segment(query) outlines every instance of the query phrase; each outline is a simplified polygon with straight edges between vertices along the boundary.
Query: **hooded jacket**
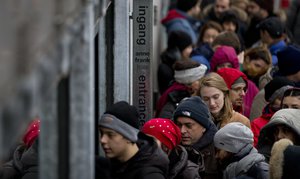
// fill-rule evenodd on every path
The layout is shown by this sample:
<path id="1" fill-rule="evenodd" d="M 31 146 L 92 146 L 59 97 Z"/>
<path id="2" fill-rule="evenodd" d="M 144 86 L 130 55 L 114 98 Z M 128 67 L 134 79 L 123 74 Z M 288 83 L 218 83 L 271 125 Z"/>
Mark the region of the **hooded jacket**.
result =
<path id="1" fill-rule="evenodd" d="M 269 104 L 263 109 L 263 111 L 261 116 L 257 118 L 252 121 L 251 122 L 251 129 L 253 133 L 254 137 L 254 141 L 253 145 L 256 147 L 257 145 L 259 134 L 262 128 L 269 122 L 271 118 L 274 114 L 275 112 L 272 111 Z"/>
<path id="2" fill-rule="evenodd" d="M 215 148 L 213 143 L 213 139 L 215 134 L 217 130 L 216 126 L 212 123 L 211 124 L 206 130 L 206 131 L 200 139 L 199 141 L 192 145 L 192 147 L 186 147 L 187 150 L 189 154 L 189 159 L 200 166 L 200 170 L 204 169 L 204 171 L 199 171 L 201 178 L 208 179 L 215 179 L 219 178 L 220 174 L 220 172 L 218 168 L 217 161 L 215 157 Z M 198 163 L 195 159 L 195 153 L 192 151 L 195 150 L 200 153 L 201 158 L 198 158 Z M 204 162 L 204 168 L 203 167 L 203 163 L 201 162 Z"/>
<path id="3" fill-rule="evenodd" d="M 238 78 L 242 77 L 246 83 L 247 87 L 247 91 L 244 98 L 244 106 L 242 107 L 233 106 L 234 110 L 244 115 L 249 118 L 253 100 L 256 95 L 259 91 L 258 89 L 253 82 L 247 79 L 246 75 L 237 69 L 229 68 L 222 68 L 217 71 L 218 74 L 223 77 L 224 81 L 226 82 L 227 86 L 230 90 L 232 89 L 231 87 Z"/>
<path id="4" fill-rule="evenodd" d="M 299 118 L 300 114 L 300 110 L 298 109 L 281 109 L 274 114 L 270 120 L 270 122 L 262 128 L 259 136 L 258 141 L 257 148 L 259 152 L 260 153 L 264 155 L 266 159 L 268 162 L 271 154 L 271 150 L 274 143 L 275 142 L 274 133 L 276 126 L 281 125 L 287 126 L 288 127 L 295 133 L 297 142 L 298 141 L 300 141 L 300 122 Z"/>
<path id="5" fill-rule="evenodd" d="M 111 166 L 112 170 L 111 174 L 112 178 L 117 179 L 138 179 L 136 178 L 143 179 L 163 179 L 167 177 L 168 173 L 168 169 L 169 161 L 167 155 L 159 148 L 157 144 L 152 137 L 150 137 L 140 132 L 138 136 L 139 139 L 137 143 L 139 150 L 133 157 L 124 163 L 122 163 L 116 160 L 111 160 Z"/>
<path id="6" fill-rule="evenodd" d="M 170 10 L 165 18 L 161 21 L 164 26 L 166 27 L 168 35 L 169 33 L 173 31 L 181 31 L 185 32 L 190 35 L 191 38 L 193 43 L 196 44 L 199 34 L 199 32 L 202 22 L 190 16 L 186 13 L 182 11 L 177 9 L 172 9 L 174 10 Z"/>

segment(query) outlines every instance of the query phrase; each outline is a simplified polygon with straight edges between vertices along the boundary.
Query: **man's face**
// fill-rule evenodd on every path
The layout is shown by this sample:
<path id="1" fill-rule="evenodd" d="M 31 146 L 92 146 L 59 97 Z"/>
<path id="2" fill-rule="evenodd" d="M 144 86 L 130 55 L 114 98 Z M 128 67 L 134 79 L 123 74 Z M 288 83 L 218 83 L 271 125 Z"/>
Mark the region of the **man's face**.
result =
<path id="1" fill-rule="evenodd" d="M 243 104 L 244 99 L 246 91 L 247 91 L 246 84 L 242 83 L 235 85 L 229 92 L 230 99 L 234 107 L 235 106 L 242 106 Z"/>
<path id="2" fill-rule="evenodd" d="M 204 33 L 203 36 L 202 41 L 211 45 L 214 40 L 219 34 L 219 33 L 216 29 L 212 28 L 208 28 Z"/>
<path id="3" fill-rule="evenodd" d="M 120 160 L 121 162 L 126 153 L 126 149 L 131 142 L 122 136 L 122 135 L 111 129 L 106 128 L 102 127 L 99 127 L 100 133 L 100 142 L 102 146 L 104 151 L 107 158 L 114 158 Z"/>
<path id="4" fill-rule="evenodd" d="M 227 10 L 229 9 L 230 5 L 230 1 L 228 0 L 216 0 L 214 7 L 214 10 L 217 17 L 220 17 L 221 13 L 222 13 Z"/>
<path id="5" fill-rule="evenodd" d="M 181 130 L 182 138 L 181 144 L 184 145 L 189 146 L 194 144 L 199 141 L 199 140 L 203 135 L 203 134 L 206 130 L 204 127 L 192 119 L 191 119 L 187 117 L 178 117 L 176 123 L 180 129 Z"/>

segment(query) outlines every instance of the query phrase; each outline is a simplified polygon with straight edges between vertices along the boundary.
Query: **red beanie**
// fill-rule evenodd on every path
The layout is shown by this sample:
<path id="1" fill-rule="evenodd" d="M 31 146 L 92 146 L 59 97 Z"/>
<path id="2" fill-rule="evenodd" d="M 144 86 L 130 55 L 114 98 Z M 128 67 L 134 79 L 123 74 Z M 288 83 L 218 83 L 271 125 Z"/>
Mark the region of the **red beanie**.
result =
<path id="1" fill-rule="evenodd" d="M 171 120 L 169 119 L 159 118 L 155 118 L 146 122 L 142 128 L 142 130 L 140 130 L 146 134 L 153 136 L 156 138 L 167 147 L 171 150 L 176 146 L 180 144 L 181 140 L 181 134 L 180 130 L 176 124 Z"/>
<path id="2" fill-rule="evenodd" d="M 27 147 L 29 147 L 33 144 L 34 140 L 38 137 L 40 130 L 40 120 L 38 119 L 36 119 L 32 121 L 26 131 L 25 135 L 23 137 L 23 141 Z"/>

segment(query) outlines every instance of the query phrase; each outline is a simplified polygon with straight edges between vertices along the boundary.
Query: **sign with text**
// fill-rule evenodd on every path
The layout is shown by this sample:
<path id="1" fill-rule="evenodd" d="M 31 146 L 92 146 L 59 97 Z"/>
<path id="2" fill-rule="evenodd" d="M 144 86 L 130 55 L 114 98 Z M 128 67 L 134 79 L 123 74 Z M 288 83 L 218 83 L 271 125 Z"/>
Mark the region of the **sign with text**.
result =
<path id="1" fill-rule="evenodd" d="M 152 118 L 153 109 L 152 98 L 152 74 L 151 67 L 153 59 L 153 38 L 153 1 L 151 0 L 134 0 L 133 3 L 133 103 L 138 109 L 140 117 L 140 127 L 148 120 Z"/>

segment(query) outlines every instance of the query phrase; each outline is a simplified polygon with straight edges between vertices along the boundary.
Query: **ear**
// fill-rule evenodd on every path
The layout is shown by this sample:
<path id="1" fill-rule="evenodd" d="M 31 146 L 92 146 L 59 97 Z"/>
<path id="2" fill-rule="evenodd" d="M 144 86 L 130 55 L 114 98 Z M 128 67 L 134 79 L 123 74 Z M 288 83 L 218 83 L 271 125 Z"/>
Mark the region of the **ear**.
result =
<path id="1" fill-rule="evenodd" d="M 202 133 L 205 133 L 206 132 L 206 128 L 203 128 Z"/>

